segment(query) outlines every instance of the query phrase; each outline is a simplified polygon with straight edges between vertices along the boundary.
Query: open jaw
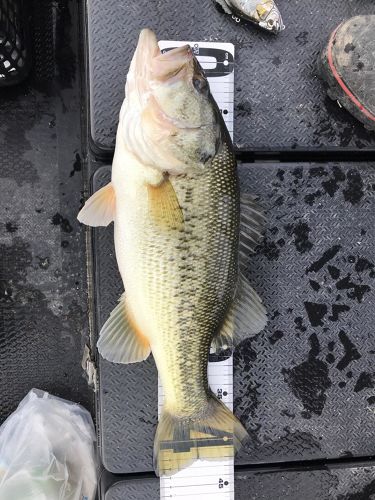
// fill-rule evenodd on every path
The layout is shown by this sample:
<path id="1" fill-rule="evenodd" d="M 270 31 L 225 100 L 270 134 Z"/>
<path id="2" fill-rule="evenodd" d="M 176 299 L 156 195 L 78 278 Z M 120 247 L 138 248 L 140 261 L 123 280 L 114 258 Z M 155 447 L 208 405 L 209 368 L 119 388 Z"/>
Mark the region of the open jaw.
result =
<path id="1" fill-rule="evenodd" d="M 139 36 L 137 47 L 134 58 L 136 74 L 140 77 L 147 77 L 147 68 L 150 64 L 153 77 L 162 79 L 180 70 L 194 58 L 192 51 L 189 45 L 184 45 L 162 53 L 159 47 L 157 38 L 154 32 L 149 29 L 143 29 Z"/>
<path id="2" fill-rule="evenodd" d="M 152 59 L 152 76 L 160 81 L 168 81 L 172 82 L 184 77 L 189 70 L 191 71 L 190 65 L 194 58 L 191 48 L 188 44 L 183 46 L 174 48 L 158 55 Z"/>

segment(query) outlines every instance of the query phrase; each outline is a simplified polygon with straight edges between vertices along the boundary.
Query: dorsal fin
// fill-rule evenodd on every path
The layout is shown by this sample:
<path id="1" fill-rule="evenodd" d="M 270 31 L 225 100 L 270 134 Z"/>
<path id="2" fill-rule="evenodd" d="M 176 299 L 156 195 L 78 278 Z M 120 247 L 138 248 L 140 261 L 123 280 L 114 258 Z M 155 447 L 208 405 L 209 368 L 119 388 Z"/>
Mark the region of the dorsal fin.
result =
<path id="1" fill-rule="evenodd" d="M 254 253 L 255 248 L 262 242 L 266 219 L 263 209 L 258 205 L 258 198 L 247 193 L 241 193 L 240 203 L 240 227 L 239 258 L 241 268 L 250 253 Z"/>

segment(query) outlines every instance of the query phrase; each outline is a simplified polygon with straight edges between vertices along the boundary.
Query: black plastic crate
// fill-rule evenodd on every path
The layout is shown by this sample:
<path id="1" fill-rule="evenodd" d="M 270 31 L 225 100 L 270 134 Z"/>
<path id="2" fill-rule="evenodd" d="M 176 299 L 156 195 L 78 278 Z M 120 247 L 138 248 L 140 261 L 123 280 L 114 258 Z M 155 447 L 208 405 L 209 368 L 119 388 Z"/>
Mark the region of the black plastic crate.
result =
<path id="1" fill-rule="evenodd" d="M 31 54 L 30 23 L 31 19 L 29 2 L 22 0 L 0 0 L 0 86 L 9 86 L 20 82 L 26 77 L 30 69 L 31 63 Z"/>

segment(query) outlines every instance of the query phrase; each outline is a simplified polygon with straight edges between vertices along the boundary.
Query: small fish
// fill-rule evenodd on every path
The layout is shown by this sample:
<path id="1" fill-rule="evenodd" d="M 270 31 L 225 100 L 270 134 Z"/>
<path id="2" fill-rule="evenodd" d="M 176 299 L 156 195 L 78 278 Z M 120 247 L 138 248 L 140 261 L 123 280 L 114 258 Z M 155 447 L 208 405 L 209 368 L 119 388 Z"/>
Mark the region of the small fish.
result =
<path id="1" fill-rule="evenodd" d="M 240 215 L 240 197 L 235 156 L 230 138 L 219 110 L 211 95 L 207 79 L 188 45 L 161 53 L 154 32 L 143 29 L 127 76 L 126 97 L 120 112 L 111 182 L 88 199 L 77 219 L 92 226 L 105 226 L 114 221 L 116 256 L 125 291 L 101 331 L 98 346 L 99 353 L 109 361 L 120 363 L 135 363 L 146 359 L 152 351 L 164 389 L 165 402 L 156 433 L 154 447 L 154 465 L 158 475 L 172 475 L 198 458 L 219 459 L 233 455 L 247 436 L 246 430 L 233 414 L 211 391 L 208 384 L 207 365 L 211 344 L 217 349 L 230 344 L 234 326 L 246 335 L 257 334 L 266 324 L 266 313 L 259 297 L 239 272 L 239 251 L 248 252 L 259 239 L 263 217 L 253 197 L 248 197 Z"/>
<path id="2" fill-rule="evenodd" d="M 277 34 L 285 29 L 280 12 L 273 0 L 215 0 L 223 9 L 227 13 L 237 18 L 246 20 L 256 24 L 262 28 Z"/>

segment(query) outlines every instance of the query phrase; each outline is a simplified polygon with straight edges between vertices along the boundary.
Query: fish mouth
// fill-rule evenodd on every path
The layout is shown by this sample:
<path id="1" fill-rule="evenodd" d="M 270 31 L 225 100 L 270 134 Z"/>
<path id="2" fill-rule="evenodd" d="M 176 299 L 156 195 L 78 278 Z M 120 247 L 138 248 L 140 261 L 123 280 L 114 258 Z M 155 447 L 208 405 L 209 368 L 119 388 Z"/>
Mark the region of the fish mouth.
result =
<path id="1" fill-rule="evenodd" d="M 162 52 L 159 47 L 157 38 L 154 32 L 149 29 L 143 29 L 140 34 L 134 59 L 134 66 L 133 71 L 135 83 L 138 89 L 138 95 L 143 95 L 151 102 L 154 118 L 173 134 L 178 130 L 182 132 L 191 133 L 206 129 L 212 127 L 212 123 L 205 123 L 201 124 L 181 122 L 165 113 L 157 100 L 152 94 L 153 83 L 160 82 L 168 84 L 184 79 L 190 80 L 194 77 L 205 79 L 204 74 L 202 69 L 194 55 L 191 48 L 188 44 L 170 49 Z"/>
<path id="2" fill-rule="evenodd" d="M 191 47 L 188 44 L 163 51 L 160 50 L 157 38 L 154 32 L 149 29 L 143 29 L 140 33 L 136 51 L 136 73 L 142 75 L 146 75 L 145 66 L 149 65 L 150 71 L 149 76 L 161 80 L 168 80 L 180 74 L 182 78 L 184 75 L 184 68 L 188 68 L 193 63 L 194 57 Z"/>
<path id="3" fill-rule="evenodd" d="M 188 44 L 183 46 L 174 48 L 163 52 L 156 56 L 152 61 L 151 67 L 152 69 L 152 76 L 160 81 L 166 81 L 184 78 L 191 65 L 194 58 L 191 48 Z"/>
<path id="4" fill-rule="evenodd" d="M 152 30 L 148 29 L 143 29 L 140 33 L 135 54 L 136 66 L 148 64 L 151 59 L 160 55 L 160 50 L 158 45 L 158 41 L 156 35 Z"/>
<path id="5" fill-rule="evenodd" d="M 163 51 L 157 58 L 158 61 L 166 62 L 164 61 L 172 62 L 176 62 L 180 63 L 183 61 L 190 61 L 193 57 L 192 51 L 190 45 L 187 44 L 182 46 Z"/>

